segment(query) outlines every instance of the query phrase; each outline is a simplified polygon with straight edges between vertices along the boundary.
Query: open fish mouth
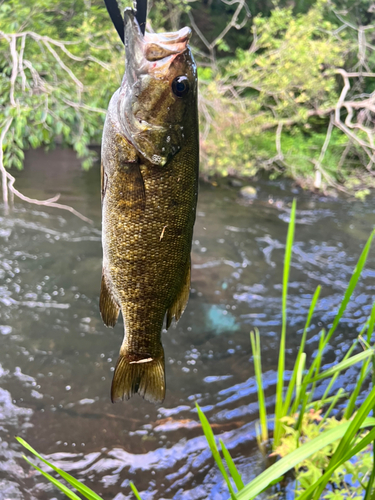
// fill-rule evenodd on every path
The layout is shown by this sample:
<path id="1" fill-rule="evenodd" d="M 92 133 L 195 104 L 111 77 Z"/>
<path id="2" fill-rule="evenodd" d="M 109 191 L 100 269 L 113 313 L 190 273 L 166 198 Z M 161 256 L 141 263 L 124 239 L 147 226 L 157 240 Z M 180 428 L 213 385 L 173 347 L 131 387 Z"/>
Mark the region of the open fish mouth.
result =
<path id="1" fill-rule="evenodd" d="M 126 66 L 126 76 L 130 85 L 135 83 L 139 74 L 143 74 L 148 73 L 155 78 L 165 78 L 171 64 L 177 55 L 182 54 L 187 48 L 192 33 L 190 28 L 185 27 L 176 32 L 156 33 L 149 33 L 147 31 L 143 37 L 136 17 L 135 12 L 132 8 L 126 8 L 124 12 L 125 32 Z"/>
<path id="2" fill-rule="evenodd" d="M 181 148 L 185 138 L 183 130 L 184 110 L 187 105 L 188 99 L 182 99 L 180 94 L 174 91 L 177 79 L 183 78 L 182 86 L 193 96 L 196 88 L 196 67 L 188 45 L 191 35 L 191 29 L 186 27 L 176 32 L 158 33 L 142 33 L 133 9 L 127 7 L 124 12 L 125 28 L 125 45 L 126 59 L 125 76 L 121 86 L 118 104 L 118 115 L 124 133 L 127 138 L 135 147 L 141 155 L 155 165 L 164 166 L 170 158 L 176 154 Z"/>

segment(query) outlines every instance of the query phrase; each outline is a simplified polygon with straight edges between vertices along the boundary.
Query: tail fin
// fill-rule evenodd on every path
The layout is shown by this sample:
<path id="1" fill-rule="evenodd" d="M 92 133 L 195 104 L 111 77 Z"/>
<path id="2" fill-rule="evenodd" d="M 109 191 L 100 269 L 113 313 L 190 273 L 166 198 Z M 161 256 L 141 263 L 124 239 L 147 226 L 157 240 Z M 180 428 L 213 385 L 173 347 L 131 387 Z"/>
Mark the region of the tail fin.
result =
<path id="1" fill-rule="evenodd" d="M 150 358 L 141 358 L 125 354 L 121 354 L 117 362 L 113 378 L 111 390 L 111 398 L 113 403 L 123 400 L 127 400 L 131 398 L 133 394 L 138 393 L 146 400 L 153 403 L 160 403 L 164 400 L 165 394 L 165 381 L 164 354 L 156 359 Z"/>

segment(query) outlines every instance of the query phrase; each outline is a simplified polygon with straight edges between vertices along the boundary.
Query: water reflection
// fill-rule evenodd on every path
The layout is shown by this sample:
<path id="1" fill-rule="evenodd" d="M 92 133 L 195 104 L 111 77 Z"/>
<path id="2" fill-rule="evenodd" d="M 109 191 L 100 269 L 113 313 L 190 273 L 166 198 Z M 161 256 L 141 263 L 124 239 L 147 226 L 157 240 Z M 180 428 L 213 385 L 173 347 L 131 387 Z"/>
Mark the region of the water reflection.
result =
<path id="1" fill-rule="evenodd" d="M 255 442 L 255 421 L 257 417 L 256 385 L 250 360 L 249 330 L 256 326 L 261 332 L 267 403 L 271 410 L 281 318 L 281 287 L 283 254 L 291 200 L 296 195 L 298 202 L 297 226 L 289 293 L 288 368 L 292 366 L 312 296 L 318 283 L 324 286 L 309 332 L 308 356 L 313 356 L 321 327 L 331 324 L 356 261 L 373 225 L 375 204 L 322 198 L 297 191 L 284 181 L 273 182 L 257 181 L 258 198 L 249 202 L 238 197 L 238 187 L 201 185 L 193 248 L 192 293 L 188 308 L 178 325 L 163 334 L 166 357 L 167 397 L 162 406 L 155 407 L 137 397 L 124 404 L 112 405 L 109 400 L 110 383 L 122 336 L 122 322 L 113 330 L 104 328 L 98 310 L 101 271 L 99 169 L 84 173 L 71 151 L 58 151 L 49 154 L 34 150 L 27 155 L 26 168 L 18 177 L 18 187 L 29 196 L 45 198 L 63 190 L 61 199 L 94 220 L 92 227 L 67 213 L 19 204 L 6 216 L 0 212 L 0 499 L 64 498 L 23 462 L 20 448 L 12 436 L 19 434 L 61 466 L 83 480 L 106 499 L 131 499 L 129 480 L 134 481 L 145 499 L 227 499 L 226 488 L 214 465 L 201 431 L 195 409 L 195 400 L 204 408 L 217 434 L 221 434 L 247 482 L 263 467 Z M 362 279 L 324 361 L 328 366 L 341 358 L 369 314 L 374 294 L 374 258 L 372 253 Z M 349 384 L 354 380 L 355 372 L 350 370 L 344 382 Z"/>

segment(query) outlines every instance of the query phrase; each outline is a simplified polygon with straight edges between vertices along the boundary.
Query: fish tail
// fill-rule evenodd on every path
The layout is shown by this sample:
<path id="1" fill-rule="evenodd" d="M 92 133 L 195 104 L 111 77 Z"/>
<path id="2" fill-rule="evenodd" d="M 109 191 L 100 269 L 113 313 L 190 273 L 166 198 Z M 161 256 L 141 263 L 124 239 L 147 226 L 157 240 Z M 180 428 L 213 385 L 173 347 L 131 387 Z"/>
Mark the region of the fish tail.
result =
<path id="1" fill-rule="evenodd" d="M 160 403 L 164 400 L 165 394 L 165 377 L 164 354 L 162 351 L 162 355 L 157 358 L 147 357 L 147 355 L 136 355 L 127 353 L 121 354 L 117 362 L 113 378 L 111 390 L 111 398 L 113 403 L 123 400 L 127 400 L 131 398 L 133 394 L 138 393 L 146 400 L 153 403 Z"/>

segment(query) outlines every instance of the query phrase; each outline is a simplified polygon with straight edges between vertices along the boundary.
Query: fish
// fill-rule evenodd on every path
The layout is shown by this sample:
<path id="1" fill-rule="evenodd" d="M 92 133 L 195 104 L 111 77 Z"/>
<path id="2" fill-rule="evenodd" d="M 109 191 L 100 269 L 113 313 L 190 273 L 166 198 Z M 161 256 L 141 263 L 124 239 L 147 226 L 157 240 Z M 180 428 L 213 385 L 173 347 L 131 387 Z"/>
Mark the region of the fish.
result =
<path id="1" fill-rule="evenodd" d="M 185 27 L 176 32 L 142 34 L 133 8 L 126 8 L 124 14 L 125 38 L 125 74 L 120 87 L 111 98 L 103 130 L 101 158 L 102 232 L 103 262 L 99 307 L 104 324 L 114 328 L 121 310 L 124 322 L 124 336 L 112 381 L 111 392 L 112 402 L 128 400 L 135 392 L 151 403 L 162 403 L 166 391 L 164 352 L 161 339 L 163 324 L 168 330 L 173 319 L 177 322 L 184 311 L 189 297 L 191 269 L 191 248 L 196 212 L 198 187 L 199 147 L 197 69 L 189 44 L 192 29 Z"/>

